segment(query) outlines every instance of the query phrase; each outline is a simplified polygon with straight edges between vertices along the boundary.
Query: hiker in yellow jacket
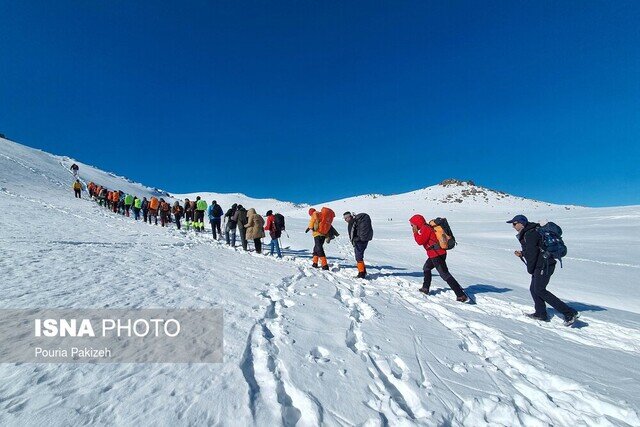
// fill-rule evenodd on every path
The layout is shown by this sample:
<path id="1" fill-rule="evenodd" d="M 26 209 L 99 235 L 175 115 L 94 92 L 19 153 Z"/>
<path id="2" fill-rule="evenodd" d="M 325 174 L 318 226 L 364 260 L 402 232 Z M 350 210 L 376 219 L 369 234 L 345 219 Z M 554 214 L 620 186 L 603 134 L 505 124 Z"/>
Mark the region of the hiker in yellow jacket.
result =
<path id="1" fill-rule="evenodd" d="M 81 195 L 82 185 L 79 180 L 80 179 L 76 179 L 76 180 L 73 184 L 73 188 L 75 197 L 77 198 L 81 198 Z"/>

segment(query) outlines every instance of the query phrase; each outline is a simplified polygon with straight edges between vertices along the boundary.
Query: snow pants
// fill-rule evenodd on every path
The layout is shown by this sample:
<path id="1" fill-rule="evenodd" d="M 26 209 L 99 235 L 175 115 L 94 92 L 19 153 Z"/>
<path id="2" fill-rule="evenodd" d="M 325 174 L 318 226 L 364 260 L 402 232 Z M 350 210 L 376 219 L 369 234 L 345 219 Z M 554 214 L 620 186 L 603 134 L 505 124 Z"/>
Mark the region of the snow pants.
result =
<path id="1" fill-rule="evenodd" d="M 556 310 L 561 313 L 566 317 L 571 315 L 575 312 L 571 308 L 552 293 L 546 289 L 549 283 L 551 277 L 555 269 L 555 264 L 549 266 L 544 270 L 535 270 L 531 280 L 530 291 L 534 302 L 535 310 L 535 315 L 541 317 L 547 317 L 546 303 L 550 305 Z"/>
<path id="2" fill-rule="evenodd" d="M 429 258 L 425 263 L 423 267 L 424 278 L 423 287 L 427 289 L 431 286 L 432 275 L 431 271 L 434 267 L 441 277 L 455 293 L 457 297 L 463 296 L 464 292 L 462 288 L 449 271 L 446 262 L 446 254 L 433 258 Z"/>

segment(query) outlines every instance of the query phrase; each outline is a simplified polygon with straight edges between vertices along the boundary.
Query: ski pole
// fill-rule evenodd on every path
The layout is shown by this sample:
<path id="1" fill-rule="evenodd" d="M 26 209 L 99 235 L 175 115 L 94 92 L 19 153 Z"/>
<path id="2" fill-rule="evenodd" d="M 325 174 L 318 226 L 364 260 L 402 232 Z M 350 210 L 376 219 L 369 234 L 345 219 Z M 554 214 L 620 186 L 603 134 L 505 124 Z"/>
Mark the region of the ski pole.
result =
<path id="1" fill-rule="evenodd" d="M 521 255 L 520 257 L 519 257 L 524 264 L 527 265 L 526 261 L 525 260 Z"/>

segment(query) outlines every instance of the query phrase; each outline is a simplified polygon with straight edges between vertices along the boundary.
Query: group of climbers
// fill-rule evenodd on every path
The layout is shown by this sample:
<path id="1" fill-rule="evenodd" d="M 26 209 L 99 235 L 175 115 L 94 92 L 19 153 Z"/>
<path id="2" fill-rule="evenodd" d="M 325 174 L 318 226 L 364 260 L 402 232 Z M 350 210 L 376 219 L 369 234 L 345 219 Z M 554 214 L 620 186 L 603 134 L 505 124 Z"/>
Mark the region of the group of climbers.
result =
<path id="1" fill-rule="evenodd" d="M 209 206 L 199 196 L 193 201 L 184 199 L 184 209 L 177 200 L 172 206 L 162 198 L 153 197 L 149 200 L 116 190 L 111 190 L 91 182 L 87 186 L 90 197 L 106 208 L 128 217 L 132 209 L 135 220 L 139 220 L 141 211 L 144 222 L 158 224 L 158 213 L 163 227 L 172 222 L 172 215 L 177 228 L 181 230 L 181 218 L 185 216 L 185 224 L 198 232 L 204 231 L 204 215 L 206 210 L 211 225 L 213 238 L 217 240 L 222 238 L 223 223 L 226 244 L 235 247 L 237 229 L 239 232 L 242 248 L 248 251 L 248 242 L 252 240 L 256 253 L 262 253 L 262 240 L 268 231 L 271 239 L 270 254 L 282 257 L 281 248 L 279 240 L 285 228 L 284 216 L 271 210 L 266 212 L 266 220 L 252 208 L 247 210 L 242 205 L 234 204 L 225 212 L 215 199 Z M 566 304 L 546 289 L 555 269 L 556 261 L 552 253 L 543 250 L 544 239 L 550 237 L 560 241 L 561 230 L 555 224 L 549 223 L 557 229 L 550 229 L 528 221 L 524 215 L 518 215 L 508 222 L 513 225 L 522 249 L 514 252 L 526 265 L 531 278 L 530 290 L 535 306 L 535 312 L 527 316 L 537 320 L 548 321 L 547 303 L 564 315 L 566 326 L 572 325 L 579 316 L 578 312 Z M 432 278 L 432 270 L 436 269 L 439 275 L 455 293 L 457 302 L 469 302 L 469 296 L 449 271 L 446 261 L 447 251 L 455 247 L 455 239 L 445 218 L 437 218 L 428 222 L 422 215 L 416 214 L 409 219 L 415 242 L 426 249 L 427 259 L 423 266 L 423 283 L 419 291 L 429 295 Z M 330 270 L 323 245 L 340 235 L 332 225 L 336 214 L 330 208 L 324 207 L 319 211 L 311 207 L 308 211 L 310 218 L 306 232 L 312 231 L 314 241 L 312 267 Z M 371 220 L 368 214 L 347 212 L 342 215 L 347 227 L 349 239 L 353 247 L 358 271 L 357 277 L 363 279 L 367 276 L 364 254 L 369 242 L 374 238 Z M 82 185 L 77 178 L 73 184 L 74 196 L 80 198 Z M 566 253 L 566 246 L 564 252 L 558 255 L 558 260 Z"/>

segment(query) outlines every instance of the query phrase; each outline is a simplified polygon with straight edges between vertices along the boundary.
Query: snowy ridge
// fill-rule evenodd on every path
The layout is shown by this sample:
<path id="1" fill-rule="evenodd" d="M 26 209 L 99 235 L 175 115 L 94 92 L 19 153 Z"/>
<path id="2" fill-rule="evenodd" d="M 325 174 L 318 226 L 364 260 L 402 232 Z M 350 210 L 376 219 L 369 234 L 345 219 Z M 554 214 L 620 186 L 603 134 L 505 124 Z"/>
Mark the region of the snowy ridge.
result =
<path id="1" fill-rule="evenodd" d="M 0 364 L 0 425 L 103 424 L 130 425 L 368 425 L 470 425 L 477 426 L 584 425 L 639 426 L 640 378 L 636 368 L 640 347 L 639 297 L 628 289 L 639 282 L 638 207 L 596 209 L 530 205 L 527 201 L 484 209 L 470 203 L 438 204 L 406 195 L 362 198 L 328 204 L 371 213 L 376 235 L 366 254 L 370 281 L 356 280 L 353 255 L 341 218 L 334 223 L 342 235 L 326 247 L 332 271 L 323 272 L 310 267 L 311 237 L 306 233 L 306 208 L 292 208 L 287 217 L 288 238 L 283 238 L 285 258 L 281 260 L 235 249 L 213 240 L 209 235 L 151 226 L 108 211 L 85 199 L 73 199 L 71 174 L 64 159 L 0 139 L 0 202 L 8 213 L 0 217 L 0 271 L 4 272 L 0 295 L 0 307 L 223 307 L 225 314 L 225 362 L 221 364 L 131 364 L 103 365 Z M 553 309 L 551 323 L 539 323 L 521 315 L 531 310 L 527 276 L 511 251 L 517 247 L 513 233 L 504 221 L 517 210 L 538 218 L 552 218 L 563 226 L 571 250 L 563 268 L 555 273 L 549 288 L 583 313 L 577 328 L 565 328 Z M 407 213 L 415 210 L 427 215 L 445 212 L 461 244 L 449 256 L 450 269 L 478 304 L 458 304 L 444 283 L 435 276 L 432 296 L 419 295 L 424 250 L 416 246 L 407 230 Z M 142 195 L 154 190 L 80 164 L 80 177 Z M 248 201 L 260 210 L 279 209 L 276 202 Z M 202 193 L 208 203 L 213 196 L 226 208 L 234 200 Z"/>

